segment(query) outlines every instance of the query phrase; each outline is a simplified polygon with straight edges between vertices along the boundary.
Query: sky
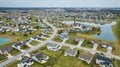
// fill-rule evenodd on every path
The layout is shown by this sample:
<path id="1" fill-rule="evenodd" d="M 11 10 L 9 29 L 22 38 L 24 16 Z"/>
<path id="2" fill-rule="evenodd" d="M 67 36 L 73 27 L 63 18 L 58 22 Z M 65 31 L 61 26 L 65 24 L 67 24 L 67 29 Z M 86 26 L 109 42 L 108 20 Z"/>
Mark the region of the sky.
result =
<path id="1" fill-rule="evenodd" d="M 0 7 L 120 7 L 120 0 L 0 0 Z"/>

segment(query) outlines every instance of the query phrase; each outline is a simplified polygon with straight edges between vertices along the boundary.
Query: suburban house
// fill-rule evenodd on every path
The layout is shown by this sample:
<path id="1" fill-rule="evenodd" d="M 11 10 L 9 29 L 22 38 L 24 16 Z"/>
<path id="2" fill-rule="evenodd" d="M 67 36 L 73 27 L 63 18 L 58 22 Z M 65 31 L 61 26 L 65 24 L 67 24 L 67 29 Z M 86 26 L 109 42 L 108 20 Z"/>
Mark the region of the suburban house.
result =
<path id="1" fill-rule="evenodd" d="M 61 40 L 65 40 L 64 39 L 68 40 L 69 38 L 68 33 L 62 33 L 59 35 Z"/>
<path id="2" fill-rule="evenodd" d="M 11 46 L 16 49 L 20 49 L 21 47 L 25 45 L 26 44 L 19 42 L 17 42 L 13 44 L 15 45 Z"/>
<path id="3" fill-rule="evenodd" d="M 0 48 L 0 54 L 4 54 L 4 55 L 9 53 L 9 51 L 11 51 L 13 49 L 12 46 L 5 46 L 7 47 Z"/>
<path id="4" fill-rule="evenodd" d="M 93 29 L 92 28 L 92 27 L 87 25 L 81 24 L 76 24 L 75 27 L 72 28 L 73 31 L 80 31 L 85 32 Z"/>
<path id="5" fill-rule="evenodd" d="M 39 38 L 43 37 L 43 35 L 42 33 L 37 35 L 35 36 Z"/>
<path id="6" fill-rule="evenodd" d="M 46 28 L 42 33 L 43 35 L 47 35 L 48 31 Z"/>
<path id="7" fill-rule="evenodd" d="M 67 55 L 75 57 L 77 55 L 77 51 L 72 50 L 74 49 L 68 48 L 67 48 L 65 52 L 64 56 L 68 56 Z"/>
<path id="8" fill-rule="evenodd" d="M 87 25 L 81 24 L 80 26 L 80 30 L 83 32 L 87 31 L 92 30 L 92 27 Z"/>
<path id="9" fill-rule="evenodd" d="M 38 40 L 38 37 L 36 36 L 29 38 L 32 40 Z"/>
<path id="10" fill-rule="evenodd" d="M 74 37 L 75 41 L 83 43 L 85 40 L 84 38 L 79 38 L 75 37 L 75 39 Z"/>
<path id="11" fill-rule="evenodd" d="M 78 28 L 74 28 L 71 30 L 76 31 L 80 31 L 80 29 Z"/>
<path id="12" fill-rule="evenodd" d="M 32 59 L 40 63 L 45 63 L 49 58 L 50 57 L 46 55 L 40 52 L 41 53 L 39 53 L 32 55 L 31 56 Z"/>
<path id="13" fill-rule="evenodd" d="M 21 43 L 26 44 L 32 41 L 29 39 L 27 40 L 26 40 Z"/>
<path id="14" fill-rule="evenodd" d="M 31 30 L 27 30 L 28 33 L 33 33 L 35 31 Z"/>
<path id="15" fill-rule="evenodd" d="M 113 67 L 112 60 L 106 57 L 105 57 L 98 55 L 97 54 L 96 60 L 96 64 L 97 64 L 101 67 Z"/>
<path id="16" fill-rule="evenodd" d="M 30 67 L 33 63 L 34 65 L 34 60 L 31 58 L 22 58 L 22 61 L 21 59 L 20 63 L 17 64 L 17 67 Z"/>
<path id="17" fill-rule="evenodd" d="M 48 43 L 47 45 L 47 49 L 50 50 L 56 51 L 60 49 L 61 49 L 61 45 L 56 44 L 52 43 Z"/>
<path id="18" fill-rule="evenodd" d="M 112 50 L 113 48 L 113 46 L 109 44 L 102 44 L 103 49 L 104 48 L 108 48 L 106 49 Z"/>
<path id="19" fill-rule="evenodd" d="M 80 53 L 79 58 L 80 59 L 87 62 L 89 64 L 93 58 L 93 54 L 89 53 L 88 54 Z"/>
<path id="20" fill-rule="evenodd" d="M 11 31 L 13 32 L 19 32 L 19 28 L 16 28 Z"/>

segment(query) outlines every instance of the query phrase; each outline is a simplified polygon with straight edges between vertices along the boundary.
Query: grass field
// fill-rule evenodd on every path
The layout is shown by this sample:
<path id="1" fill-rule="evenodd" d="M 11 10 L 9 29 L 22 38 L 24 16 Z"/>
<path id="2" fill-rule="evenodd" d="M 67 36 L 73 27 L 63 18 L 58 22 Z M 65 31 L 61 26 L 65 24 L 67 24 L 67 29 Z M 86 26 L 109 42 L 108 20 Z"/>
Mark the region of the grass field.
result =
<path id="1" fill-rule="evenodd" d="M 69 40 L 66 41 L 67 44 L 77 45 L 78 43 L 79 42 L 75 41 L 74 37 L 69 37 Z"/>
<path id="2" fill-rule="evenodd" d="M 13 48 L 10 52 L 11 55 L 16 55 L 20 53 L 20 51 L 16 49 Z"/>
<path id="3" fill-rule="evenodd" d="M 34 46 L 39 44 L 40 43 L 36 41 L 33 41 L 29 43 Z"/>
<path id="4" fill-rule="evenodd" d="M 81 46 L 84 47 L 89 48 L 93 48 L 93 44 L 91 44 L 89 40 L 85 40 Z"/>
<path id="5" fill-rule="evenodd" d="M 97 49 L 98 50 L 103 52 L 107 52 L 107 49 L 102 47 L 100 44 Z"/>
<path id="6" fill-rule="evenodd" d="M 0 63 L 4 61 L 5 60 L 7 60 L 7 56 L 6 58 L 5 56 L 0 54 Z"/>
<path id="7" fill-rule="evenodd" d="M 54 41 L 58 42 L 62 42 L 62 41 L 59 37 L 58 35 L 54 37 L 53 40 Z"/>
<path id="8" fill-rule="evenodd" d="M 114 59 L 113 58 L 113 63 L 114 67 L 120 67 L 120 60 Z"/>
<path id="9" fill-rule="evenodd" d="M 21 61 L 16 60 L 12 62 L 5 66 L 8 67 L 17 67 L 17 64 Z"/>
<path id="10" fill-rule="evenodd" d="M 116 38 L 116 41 L 113 46 L 114 46 L 114 49 L 112 53 L 116 55 L 119 55 L 120 57 L 120 20 L 119 19 L 115 21 L 118 23 L 112 27 L 114 33 Z"/>

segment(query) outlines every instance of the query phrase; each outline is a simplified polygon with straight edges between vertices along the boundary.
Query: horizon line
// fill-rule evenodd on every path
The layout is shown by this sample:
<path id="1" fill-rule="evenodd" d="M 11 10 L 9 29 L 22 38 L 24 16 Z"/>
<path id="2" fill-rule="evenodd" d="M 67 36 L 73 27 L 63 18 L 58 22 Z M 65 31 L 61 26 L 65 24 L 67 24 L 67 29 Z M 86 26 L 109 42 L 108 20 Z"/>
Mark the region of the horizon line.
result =
<path id="1" fill-rule="evenodd" d="M 1 8 L 120 8 L 120 7 L 9 7 L 3 6 L 5 7 L 0 7 Z"/>

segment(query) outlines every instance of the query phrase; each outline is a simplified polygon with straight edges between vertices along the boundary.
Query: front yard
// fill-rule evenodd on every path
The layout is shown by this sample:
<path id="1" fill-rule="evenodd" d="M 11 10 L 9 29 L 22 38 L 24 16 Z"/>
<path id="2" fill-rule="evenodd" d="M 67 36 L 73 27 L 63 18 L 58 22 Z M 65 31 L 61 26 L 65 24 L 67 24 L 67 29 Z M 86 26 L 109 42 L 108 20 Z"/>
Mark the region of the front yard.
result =
<path id="1" fill-rule="evenodd" d="M 29 43 L 33 46 L 40 44 L 38 43 L 40 42 L 35 41 L 33 41 Z"/>
<path id="2" fill-rule="evenodd" d="M 84 47 L 89 48 L 93 48 L 93 44 L 91 44 L 89 40 L 85 40 L 81 46 Z"/>
<path id="3" fill-rule="evenodd" d="M 57 37 L 54 37 L 53 41 L 59 42 L 63 42 L 62 41 L 59 37 L 60 36 L 55 36 Z"/>
<path id="4" fill-rule="evenodd" d="M 66 41 L 67 44 L 77 45 L 78 43 L 79 42 L 75 41 L 74 37 L 70 37 L 69 40 Z"/>

